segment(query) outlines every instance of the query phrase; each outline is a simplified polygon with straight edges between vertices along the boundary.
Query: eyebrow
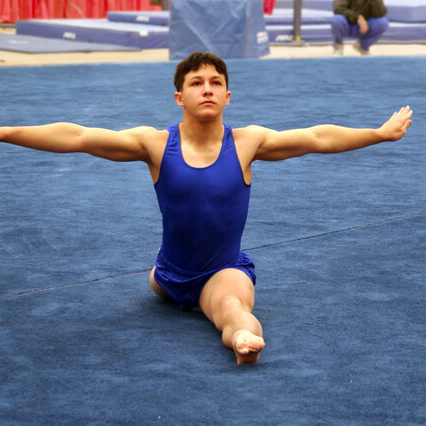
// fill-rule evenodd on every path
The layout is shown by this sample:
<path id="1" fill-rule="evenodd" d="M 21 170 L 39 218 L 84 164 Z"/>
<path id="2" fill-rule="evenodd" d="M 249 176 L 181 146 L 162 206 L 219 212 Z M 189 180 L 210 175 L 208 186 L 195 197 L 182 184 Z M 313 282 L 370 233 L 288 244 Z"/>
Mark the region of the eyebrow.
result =
<path id="1" fill-rule="evenodd" d="M 209 80 L 212 80 L 217 79 L 225 81 L 225 79 L 222 75 L 218 73 L 219 74 L 214 75 L 210 77 L 209 76 Z M 204 79 L 204 76 L 198 75 L 194 75 L 189 78 L 188 82 L 197 79 Z"/>

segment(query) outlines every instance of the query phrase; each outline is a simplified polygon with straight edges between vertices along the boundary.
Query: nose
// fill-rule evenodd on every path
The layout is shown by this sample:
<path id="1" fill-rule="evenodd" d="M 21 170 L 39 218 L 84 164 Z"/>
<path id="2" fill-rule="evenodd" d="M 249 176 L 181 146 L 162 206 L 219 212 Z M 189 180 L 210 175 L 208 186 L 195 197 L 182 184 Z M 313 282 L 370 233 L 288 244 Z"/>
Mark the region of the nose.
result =
<path id="1" fill-rule="evenodd" d="M 204 85 L 204 95 L 210 95 L 212 94 L 212 90 L 210 85 L 207 81 Z"/>

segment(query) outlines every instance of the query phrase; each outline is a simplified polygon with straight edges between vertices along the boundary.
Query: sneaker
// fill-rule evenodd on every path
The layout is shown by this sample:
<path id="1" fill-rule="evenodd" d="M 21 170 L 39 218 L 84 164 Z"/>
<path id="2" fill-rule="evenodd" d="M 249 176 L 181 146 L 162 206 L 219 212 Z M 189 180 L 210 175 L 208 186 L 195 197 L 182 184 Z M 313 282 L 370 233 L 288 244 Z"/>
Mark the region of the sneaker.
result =
<path id="1" fill-rule="evenodd" d="M 355 50 L 361 54 L 362 56 L 366 56 L 371 54 L 370 53 L 368 50 L 364 50 L 361 46 L 359 41 L 356 41 L 353 46 L 354 50 Z"/>
<path id="2" fill-rule="evenodd" d="M 342 44 L 338 44 L 336 43 L 333 47 L 333 56 L 343 56 L 343 46 Z"/>

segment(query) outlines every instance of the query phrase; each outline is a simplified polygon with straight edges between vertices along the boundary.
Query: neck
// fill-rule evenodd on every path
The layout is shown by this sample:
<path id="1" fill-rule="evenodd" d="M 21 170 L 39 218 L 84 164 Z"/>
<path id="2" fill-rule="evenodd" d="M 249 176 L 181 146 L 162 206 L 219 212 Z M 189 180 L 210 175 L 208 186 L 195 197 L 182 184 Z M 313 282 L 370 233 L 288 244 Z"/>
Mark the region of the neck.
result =
<path id="1" fill-rule="evenodd" d="M 222 117 L 214 121 L 202 122 L 184 119 L 180 125 L 179 128 L 181 134 L 181 138 L 190 143 L 203 144 L 207 144 L 211 142 L 217 142 L 218 140 L 222 140 L 224 128 L 223 126 Z"/>

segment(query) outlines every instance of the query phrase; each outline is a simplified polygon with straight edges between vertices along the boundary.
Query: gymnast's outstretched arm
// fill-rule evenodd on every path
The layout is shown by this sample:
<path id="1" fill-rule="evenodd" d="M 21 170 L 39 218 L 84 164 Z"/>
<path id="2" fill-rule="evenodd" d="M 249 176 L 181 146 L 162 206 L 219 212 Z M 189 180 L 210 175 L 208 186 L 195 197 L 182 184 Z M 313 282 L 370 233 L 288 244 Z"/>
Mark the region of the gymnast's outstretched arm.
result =
<path id="1" fill-rule="evenodd" d="M 407 105 L 393 114 L 390 119 L 377 129 L 357 129 L 332 125 L 320 125 L 304 129 L 300 129 L 278 132 L 273 130 L 256 127 L 253 131 L 258 142 L 254 159 L 273 161 L 304 155 L 310 153 L 336 153 L 353 150 L 386 141 L 396 141 L 402 138 L 411 124 L 412 109 Z"/>
<path id="2" fill-rule="evenodd" d="M 148 149 L 146 145 L 150 139 L 155 138 L 159 131 L 150 127 L 139 127 L 120 131 L 116 131 L 100 128 L 90 128 L 71 123 L 55 123 L 39 126 L 15 127 L 0 127 L 0 141 L 33 149 L 58 153 L 82 152 L 110 160 L 117 161 L 149 161 Z"/>

